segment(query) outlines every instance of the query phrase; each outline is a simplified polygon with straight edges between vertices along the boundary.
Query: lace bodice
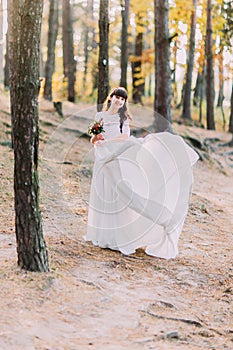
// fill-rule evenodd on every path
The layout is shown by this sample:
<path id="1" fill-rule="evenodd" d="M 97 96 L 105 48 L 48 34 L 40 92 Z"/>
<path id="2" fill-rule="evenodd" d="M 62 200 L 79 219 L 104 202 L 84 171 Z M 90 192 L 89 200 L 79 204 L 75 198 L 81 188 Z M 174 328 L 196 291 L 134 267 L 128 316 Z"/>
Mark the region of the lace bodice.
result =
<path id="1" fill-rule="evenodd" d="M 105 131 L 103 135 L 106 140 L 109 139 L 115 138 L 123 134 L 130 136 L 130 130 L 129 121 L 128 119 L 124 122 L 122 130 L 122 134 L 120 133 L 120 129 L 119 114 L 112 114 L 112 115 L 107 112 L 100 112 L 96 114 L 95 119 L 96 120 L 100 120 L 102 117 L 104 124 L 104 129 Z"/>

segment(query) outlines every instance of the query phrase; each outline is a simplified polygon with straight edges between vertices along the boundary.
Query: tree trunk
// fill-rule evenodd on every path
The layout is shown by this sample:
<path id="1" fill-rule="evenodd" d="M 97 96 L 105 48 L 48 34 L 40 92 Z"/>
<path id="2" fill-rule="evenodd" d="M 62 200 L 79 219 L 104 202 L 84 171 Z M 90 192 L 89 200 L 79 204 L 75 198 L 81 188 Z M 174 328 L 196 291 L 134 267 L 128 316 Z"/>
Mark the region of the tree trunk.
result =
<path id="1" fill-rule="evenodd" d="M 152 74 L 150 74 L 148 80 L 148 89 L 147 93 L 148 97 L 151 97 L 152 95 Z"/>
<path id="2" fill-rule="evenodd" d="M 171 99 L 172 95 L 171 86 L 171 80 L 170 57 L 170 46 L 168 26 L 168 22 L 169 4 L 168 0 L 154 0 L 155 6 L 155 26 L 156 24 L 155 33 L 155 91 L 154 110 L 158 113 L 163 116 L 168 123 L 163 123 L 165 120 L 160 118 L 161 126 L 156 127 L 160 130 L 170 126 L 167 124 L 171 122 Z M 156 113 L 155 115 L 156 119 L 157 117 Z"/>
<path id="3" fill-rule="evenodd" d="M 193 99 L 193 104 L 194 106 L 198 106 L 198 102 L 200 98 L 200 93 L 201 85 L 202 75 L 198 70 L 198 72 L 195 85 Z"/>
<path id="4" fill-rule="evenodd" d="M 232 84 L 231 99 L 230 112 L 229 127 L 229 133 L 230 131 L 233 135 L 233 82 Z"/>
<path id="5" fill-rule="evenodd" d="M 174 62 L 174 66 L 171 79 L 172 89 L 172 102 L 175 107 L 177 107 L 178 96 L 177 85 L 176 77 L 177 69 L 177 41 L 175 41 L 174 44 L 173 50 Z"/>
<path id="6" fill-rule="evenodd" d="M 211 130 L 215 130 L 214 111 L 214 79 L 213 58 L 213 50 L 212 45 L 213 47 L 212 38 L 212 0 L 207 0 L 207 20 L 206 41 L 206 55 L 207 59 L 206 68 L 206 99 L 207 129 Z"/>
<path id="7" fill-rule="evenodd" d="M 183 104 L 185 91 L 185 79 L 183 79 L 183 83 L 181 91 L 180 102 L 177 104 L 176 109 L 180 109 Z"/>
<path id="8" fill-rule="evenodd" d="M 73 32 L 73 28 L 71 10 L 70 0 L 62 0 L 62 19 L 63 41 L 63 64 L 64 76 L 68 81 L 68 101 L 75 102 L 75 91 L 76 71 L 76 62 L 74 59 L 74 53 Z"/>
<path id="9" fill-rule="evenodd" d="M 1 88 L 3 81 L 3 50 L 3 10 L 2 1 L 0 1 L 0 88 Z"/>
<path id="10" fill-rule="evenodd" d="M 91 70 L 91 74 L 92 90 L 91 95 L 94 99 L 95 90 L 98 89 L 98 56 L 97 52 L 98 48 L 97 37 L 95 25 L 93 25 L 95 14 L 94 12 L 96 11 L 94 7 L 94 3 L 93 2 L 91 18 L 92 20 L 92 25 L 90 30 L 91 36 L 91 55 L 89 55 L 90 64 Z M 90 0 L 92 1 L 94 0 Z"/>
<path id="11" fill-rule="evenodd" d="M 38 126 L 38 93 L 40 84 L 39 79 L 39 60 L 40 38 L 42 14 L 43 0 L 8 0 L 9 49 L 10 84 L 12 123 L 12 132 L 14 152 L 14 188 L 15 198 L 16 232 L 18 259 L 18 264 L 21 268 L 32 271 L 49 271 L 48 256 L 42 230 L 42 223 L 39 206 L 38 156 L 39 129 Z"/>
<path id="12" fill-rule="evenodd" d="M 120 86 L 125 88 L 126 90 L 127 88 L 127 75 L 128 55 L 128 32 L 129 14 L 129 10 L 130 0 L 124 0 L 124 5 L 122 5 L 121 18 L 122 16 L 122 22 L 121 43 L 121 71 Z"/>
<path id="13" fill-rule="evenodd" d="M 47 54 L 47 59 L 45 69 L 45 76 L 44 97 L 46 99 L 52 101 L 52 77 L 54 72 L 55 60 L 55 50 L 58 31 L 58 0 L 50 0 L 49 21 L 48 42 L 47 47 L 48 45 Z"/>
<path id="14" fill-rule="evenodd" d="M 133 86 L 133 101 L 136 105 L 138 103 L 142 105 L 143 105 L 142 98 L 143 94 L 144 96 L 145 81 L 144 77 L 142 73 L 142 64 L 141 59 L 143 47 L 143 32 L 139 31 L 136 36 L 135 49 L 135 54 L 134 59 L 132 62 L 132 66 Z M 138 26 L 142 27 L 143 25 L 140 15 L 138 15 L 138 19 L 137 24 Z"/>
<path id="15" fill-rule="evenodd" d="M 191 113 L 191 100 L 192 78 L 194 64 L 195 44 L 196 25 L 197 19 L 196 12 L 197 4 L 197 0 L 193 0 L 193 7 L 191 19 L 190 38 L 190 44 L 188 58 L 188 63 L 187 67 L 185 87 L 183 105 L 183 109 L 182 116 L 183 118 L 188 120 L 192 120 Z"/>
<path id="16" fill-rule="evenodd" d="M 221 48 L 218 56 L 219 68 L 219 92 L 218 96 L 217 107 L 221 107 L 223 106 L 224 96 L 224 89 L 223 68 L 223 48 L 224 47 L 220 46 Z"/>
<path id="17" fill-rule="evenodd" d="M 205 89 L 206 83 L 206 68 L 204 64 L 203 70 L 200 77 L 201 77 L 200 81 L 199 98 L 199 122 L 202 126 L 202 118 L 203 114 L 202 111 L 202 107 L 204 96 Z"/>
<path id="18" fill-rule="evenodd" d="M 108 16 L 109 8 L 109 4 L 108 0 L 100 0 L 99 17 L 99 47 L 98 70 L 98 91 L 97 108 L 99 112 L 102 108 L 102 105 L 106 98 L 108 94 L 109 88 L 109 52 L 108 54 L 109 46 L 109 14 Z"/>
<path id="19" fill-rule="evenodd" d="M 87 24 L 86 25 L 84 35 L 84 68 L 83 81 L 83 85 L 84 91 L 86 88 L 86 82 L 88 69 L 88 65 L 90 48 L 90 38 L 90 34 L 92 34 L 92 43 L 93 41 L 93 35 L 94 37 L 93 28 L 93 23 L 92 25 L 93 19 L 93 0 L 87 0 L 86 15 Z"/>
<path id="20" fill-rule="evenodd" d="M 9 47 L 8 42 L 8 32 L 6 35 L 6 50 L 5 57 L 4 74 L 4 85 L 5 89 L 8 89 L 10 85 L 9 78 L 9 52 L 8 45 Z"/>

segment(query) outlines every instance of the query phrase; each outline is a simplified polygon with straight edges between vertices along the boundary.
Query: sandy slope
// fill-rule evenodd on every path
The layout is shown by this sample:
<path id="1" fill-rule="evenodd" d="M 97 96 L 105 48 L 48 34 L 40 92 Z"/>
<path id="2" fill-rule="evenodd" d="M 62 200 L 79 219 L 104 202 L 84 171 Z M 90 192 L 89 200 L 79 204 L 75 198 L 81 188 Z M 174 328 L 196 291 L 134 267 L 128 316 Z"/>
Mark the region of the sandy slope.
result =
<path id="1" fill-rule="evenodd" d="M 179 245 L 180 254 L 177 258 L 169 261 L 150 257 L 141 252 L 129 257 L 124 256 L 119 253 L 94 247 L 81 239 L 85 231 L 90 183 L 92 155 L 89 142 L 82 135 L 95 109 L 82 105 L 73 105 L 68 103 L 64 104 L 65 123 L 53 111 L 52 104 L 41 101 L 41 154 L 40 167 L 41 189 L 41 206 L 44 224 L 44 232 L 49 251 L 51 272 L 46 274 L 27 273 L 18 269 L 16 263 L 12 180 L 13 176 L 13 155 L 9 146 L 10 134 L 8 125 L 10 121 L 8 100 L 1 95 L 0 128 L 1 219 L 0 228 L 0 281 L 1 285 L 0 314 L 0 349 L 18 350 L 45 349 L 55 350 L 88 349 L 105 350 L 142 349 L 233 349 L 233 273 L 232 202 L 233 194 L 231 158 L 220 154 L 231 150 L 227 148 L 218 148 L 209 161 L 199 162 L 194 171 L 195 182 L 188 215 Z M 206 137 L 218 137 L 220 141 L 213 143 L 214 147 L 220 142 L 225 142 L 230 139 L 229 134 L 176 125 L 176 130 L 182 134 L 188 133 L 202 140 Z M 134 123 L 151 123 L 150 114 L 141 112 L 136 115 Z"/>

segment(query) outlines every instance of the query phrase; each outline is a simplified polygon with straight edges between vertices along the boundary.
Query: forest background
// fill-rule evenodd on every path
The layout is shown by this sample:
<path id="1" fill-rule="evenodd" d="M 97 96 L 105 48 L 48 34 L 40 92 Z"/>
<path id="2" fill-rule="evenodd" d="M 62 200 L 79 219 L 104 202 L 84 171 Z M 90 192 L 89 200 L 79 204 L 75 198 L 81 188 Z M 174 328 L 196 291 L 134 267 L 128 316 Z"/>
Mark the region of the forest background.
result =
<path id="1" fill-rule="evenodd" d="M 122 85 L 128 89 L 133 103 L 141 103 L 153 107 L 165 117 L 170 118 L 167 108 L 159 110 L 156 98 L 161 100 L 161 89 L 167 90 L 167 105 L 171 104 L 174 115 L 180 115 L 187 120 L 193 119 L 208 128 L 215 128 L 215 122 L 228 129 L 230 114 L 230 102 L 232 91 L 232 29 L 233 6 L 231 0 L 222 0 L 156 1 L 119 1 L 114 2 L 89 0 L 85 1 L 63 1 L 53 0 L 44 2 L 41 42 L 40 70 L 41 82 L 41 95 L 50 100 L 62 101 L 67 99 L 74 102 L 83 101 L 91 103 L 101 103 L 111 87 Z M 8 63 L 8 52 L 6 42 L 6 11 L 7 1 L 1 0 L 0 16 L 0 83 L 9 86 Z M 165 83 L 163 70 L 171 70 L 171 87 Z M 164 68 L 161 62 L 165 62 L 170 68 Z M 157 78 L 161 76 L 163 80 L 160 85 Z M 160 41 L 164 34 L 165 44 Z M 163 12 L 158 10 L 162 3 Z M 160 37 L 156 37 L 156 27 Z M 167 55 L 167 45 L 169 44 L 169 54 Z M 158 55 L 163 55 L 158 62 Z M 156 79 L 159 90 L 156 90 Z M 206 110 L 206 95 L 208 105 Z M 210 123 L 205 119 L 211 118 Z M 164 27 L 161 32 L 160 27 Z"/>

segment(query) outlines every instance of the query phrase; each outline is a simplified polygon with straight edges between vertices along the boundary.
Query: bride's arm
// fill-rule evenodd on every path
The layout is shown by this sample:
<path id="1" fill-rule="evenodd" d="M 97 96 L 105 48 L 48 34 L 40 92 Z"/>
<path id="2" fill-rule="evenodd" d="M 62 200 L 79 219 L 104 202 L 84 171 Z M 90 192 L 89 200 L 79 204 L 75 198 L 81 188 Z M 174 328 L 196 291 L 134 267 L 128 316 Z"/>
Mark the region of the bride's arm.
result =
<path id="1" fill-rule="evenodd" d="M 118 136 L 107 140 L 109 141 L 107 142 L 112 142 L 116 141 L 117 142 L 126 140 L 130 137 L 126 134 L 122 134 Z"/>

